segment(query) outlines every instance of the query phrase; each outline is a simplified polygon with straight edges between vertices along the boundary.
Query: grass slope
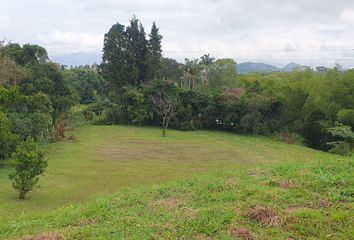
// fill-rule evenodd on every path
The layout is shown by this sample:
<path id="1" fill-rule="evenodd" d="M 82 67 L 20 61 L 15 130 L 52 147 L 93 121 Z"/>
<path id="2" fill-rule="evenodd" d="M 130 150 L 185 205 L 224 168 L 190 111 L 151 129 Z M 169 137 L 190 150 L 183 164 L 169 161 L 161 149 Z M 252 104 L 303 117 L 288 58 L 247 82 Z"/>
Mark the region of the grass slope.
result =
<path id="1" fill-rule="evenodd" d="M 66 141 L 48 145 L 49 167 L 44 177 L 40 180 L 41 187 L 30 193 L 26 201 L 18 201 L 17 194 L 11 186 L 8 176 L 10 169 L 0 169 L 0 221 L 38 211 L 43 211 L 90 199 L 99 194 L 113 193 L 123 188 L 144 184 L 160 183 L 170 180 L 184 178 L 197 173 L 226 168 L 244 168 L 259 163 L 282 161 L 289 161 L 295 159 L 316 159 L 327 155 L 317 151 L 297 146 L 291 146 L 265 138 L 240 136 L 233 134 L 220 132 L 200 131 L 193 132 L 169 131 L 168 137 L 162 139 L 160 130 L 156 128 L 143 128 L 124 126 L 85 126 L 72 133 L 77 137 L 78 142 Z"/>
<path id="2" fill-rule="evenodd" d="M 48 214 L 39 214 L 13 221 L 0 227 L 0 235 L 3 239 L 26 235 L 28 239 L 236 239 L 350 239 L 354 236 L 353 219 L 353 161 L 346 159 L 325 159 L 317 161 L 300 161 L 296 164 L 276 164 L 271 167 L 242 172 L 233 170 L 225 170 L 202 175 L 188 180 L 178 181 L 157 186 L 147 186 L 119 192 L 111 197 L 99 198 L 86 203 L 69 207 Z"/>
<path id="3" fill-rule="evenodd" d="M 75 132 L 79 142 L 63 142 L 49 146 L 49 171 L 42 180 L 42 187 L 31 194 L 29 199 L 23 202 L 15 200 L 15 193 L 7 186 L 6 171 L 0 172 L 0 184 L 6 186 L 0 189 L 0 214 L 4 216 L 0 224 L 0 239 L 10 239 L 27 235 L 29 239 L 194 239 L 231 239 L 235 238 L 248 239 L 350 239 L 353 234 L 353 159 L 347 159 L 297 146 L 291 146 L 265 138 L 240 136 L 228 133 L 204 131 L 190 132 L 170 131 L 168 138 L 161 138 L 159 129 L 118 126 L 87 126 Z M 40 214 L 40 210 L 66 205 L 91 198 L 100 193 L 117 192 L 115 195 L 97 197 L 85 203 L 77 204 Z"/>

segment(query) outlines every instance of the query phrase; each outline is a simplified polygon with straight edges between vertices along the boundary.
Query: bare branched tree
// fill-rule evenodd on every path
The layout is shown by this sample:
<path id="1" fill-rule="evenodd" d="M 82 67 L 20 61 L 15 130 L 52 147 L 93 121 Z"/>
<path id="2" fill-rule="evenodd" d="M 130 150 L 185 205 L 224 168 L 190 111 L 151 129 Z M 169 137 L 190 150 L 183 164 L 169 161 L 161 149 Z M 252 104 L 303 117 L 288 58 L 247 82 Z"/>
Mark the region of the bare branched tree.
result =
<path id="1" fill-rule="evenodd" d="M 168 93 L 161 93 L 161 94 L 150 96 L 151 103 L 153 104 L 156 113 L 160 119 L 161 120 L 162 130 L 162 136 L 165 137 L 168 126 L 171 120 L 174 116 L 176 113 L 177 101 L 175 97 Z"/>

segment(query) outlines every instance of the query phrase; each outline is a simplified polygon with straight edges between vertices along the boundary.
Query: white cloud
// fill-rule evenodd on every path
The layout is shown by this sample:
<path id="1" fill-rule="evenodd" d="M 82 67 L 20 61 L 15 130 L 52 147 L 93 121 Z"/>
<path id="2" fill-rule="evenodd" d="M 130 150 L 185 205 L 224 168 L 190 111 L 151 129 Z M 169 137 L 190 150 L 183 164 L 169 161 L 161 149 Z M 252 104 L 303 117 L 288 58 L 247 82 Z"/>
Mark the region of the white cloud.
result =
<path id="1" fill-rule="evenodd" d="M 7 16 L 0 16 L 0 30 L 7 29 L 11 26 L 11 18 Z"/>
<path id="2" fill-rule="evenodd" d="M 1 17 L 0 18 L 0 38 L 5 37 L 15 42 L 24 43 L 28 42 L 41 44 L 48 48 L 50 55 L 80 52 L 101 53 L 104 35 L 115 22 L 127 25 L 134 14 L 141 20 L 148 33 L 152 22 L 156 21 L 161 33 L 164 37 L 163 42 L 163 48 L 166 56 L 177 58 L 182 61 L 185 57 L 197 57 L 209 51 L 215 57 L 233 57 L 240 61 L 252 60 L 257 61 L 276 61 L 280 64 L 284 64 L 289 61 L 295 61 L 306 64 L 312 59 L 337 59 L 348 58 L 352 57 L 352 51 L 341 52 L 334 49 L 352 49 L 354 36 L 352 29 L 354 25 L 354 0 L 336 0 L 335 4 L 330 0 L 226 0 L 181 0 L 177 1 L 157 0 L 99 0 L 33 0 L 29 1 L 15 0 L 0 0 L 4 1 L 0 10 L 0 16 L 10 16 L 11 22 L 7 20 L 6 29 L 1 28 Z M 321 62 L 313 60 L 312 65 L 320 64 L 331 65 L 337 60 L 325 60 Z M 345 61 L 343 65 L 349 62 Z"/>
<path id="3" fill-rule="evenodd" d="M 354 9 L 346 9 L 342 11 L 340 17 L 340 19 L 347 22 L 352 23 L 354 24 Z"/>
<path id="4" fill-rule="evenodd" d="M 38 38 L 39 43 L 44 45 L 52 53 L 66 53 L 89 52 L 96 52 L 102 49 L 103 40 L 103 36 L 99 35 L 96 35 L 88 33 L 79 33 L 67 32 L 56 30 L 46 35 L 39 35 Z"/>

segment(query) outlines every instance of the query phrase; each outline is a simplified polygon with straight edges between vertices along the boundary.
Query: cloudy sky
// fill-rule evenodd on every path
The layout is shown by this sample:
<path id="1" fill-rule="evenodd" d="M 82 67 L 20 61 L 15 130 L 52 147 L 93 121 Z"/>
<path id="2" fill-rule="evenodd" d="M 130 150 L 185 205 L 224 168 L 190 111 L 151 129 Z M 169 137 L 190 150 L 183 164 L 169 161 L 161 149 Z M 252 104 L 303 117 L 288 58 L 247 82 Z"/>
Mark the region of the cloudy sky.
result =
<path id="1" fill-rule="evenodd" d="M 134 14 L 140 19 L 148 33 L 153 21 L 156 21 L 161 33 L 164 37 L 163 42 L 164 57 L 172 57 L 182 62 L 185 57 L 193 58 L 208 53 L 217 58 L 234 58 L 237 62 L 250 61 L 264 62 L 281 66 L 292 61 L 313 66 L 320 65 L 331 66 L 336 62 L 346 68 L 354 66 L 354 5 L 354 0 L 212 0 L 180 0 L 176 1 L 164 0 L 32 0 L 28 1 L 12 0 L 0 0 L 0 39 L 5 39 L 20 43 L 36 43 L 46 47 L 51 58 L 65 64 L 84 64 L 99 60 L 103 42 L 103 35 L 109 30 L 110 26 L 117 22 L 126 25 Z"/>

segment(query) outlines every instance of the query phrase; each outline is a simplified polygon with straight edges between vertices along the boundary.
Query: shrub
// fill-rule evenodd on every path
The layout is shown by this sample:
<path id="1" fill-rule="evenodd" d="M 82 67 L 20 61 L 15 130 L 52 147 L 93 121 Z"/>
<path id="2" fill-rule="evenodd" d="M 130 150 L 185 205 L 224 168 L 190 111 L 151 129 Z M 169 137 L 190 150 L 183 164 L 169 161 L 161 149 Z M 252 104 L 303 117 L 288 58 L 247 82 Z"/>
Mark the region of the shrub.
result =
<path id="1" fill-rule="evenodd" d="M 84 114 L 80 111 L 71 111 L 66 115 L 65 122 L 65 127 L 72 130 L 78 127 L 86 124 L 86 120 Z"/>
<path id="2" fill-rule="evenodd" d="M 352 127 L 353 130 L 354 128 L 354 110 L 352 109 L 343 109 L 339 111 L 337 115 L 337 120 L 341 123 L 345 125 L 348 125 Z"/>
<path id="3" fill-rule="evenodd" d="M 17 148 L 16 151 L 13 155 L 13 159 L 15 160 L 15 173 L 9 175 L 9 177 L 12 181 L 12 187 L 19 191 L 19 199 L 25 199 L 26 194 L 38 185 L 39 179 L 39 175 L 43 174 L 47 166 L 47 162 L 44 157 L 44 153 L 40 150 L 37 144 L 31 139 L 21 143 Z"/>

